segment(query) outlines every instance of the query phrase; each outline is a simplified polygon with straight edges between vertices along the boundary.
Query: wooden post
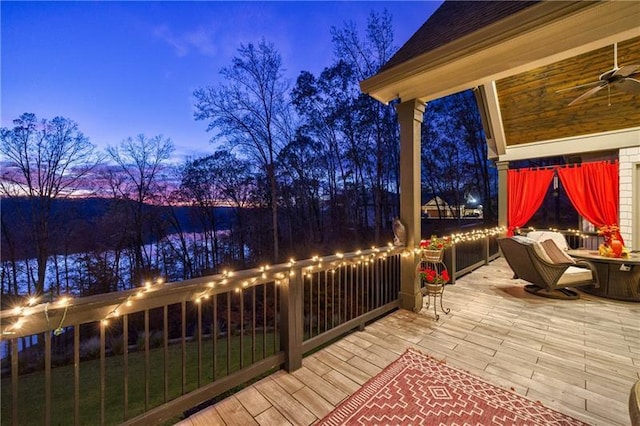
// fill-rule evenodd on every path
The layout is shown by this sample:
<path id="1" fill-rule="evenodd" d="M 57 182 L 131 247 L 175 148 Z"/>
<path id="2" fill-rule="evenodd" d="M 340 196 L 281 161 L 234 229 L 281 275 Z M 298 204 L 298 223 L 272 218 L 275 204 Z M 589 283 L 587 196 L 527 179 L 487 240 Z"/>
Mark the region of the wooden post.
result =
<path id="1" fill-rule="evenodd" d="M 451 255 L 450 262 L 449 272 L 450 278 L 450 282 L 451 284 L 455 284 L 457 275 L 456 262 L 457 252 L 457 248 L 455 244 L 453 244 L 450 250 Z"/>
<path id="2" fill-rule="evenodd" d="M 484 239 L 484 255 L 485 265 L 487 265 L 489 264 L 490 252 L 490 236 L 488 235 L 486 235 Z"/>
<path id="3" fill-rule="evenodd" d="M 507 174 L 509 162 L 505 161 L 499 161 L 496 163 L 498 171 L 498 225 L 506 229 L 507 225 L 508 194 L 507 182 L 508 182 Z"/>
<path id="4" fill-rule="evenodd" d="M 285 362 L 284 369 L 290 373 L 302 367 L 303 320 L 303 278 L 301 269 L 293 269 L 295 275 L 286 278 L 280 281 L 280 305 L 282 322 L 281 325 L 281 347 L 285 354 Z"/>
<path id="5" fill-rule="evenodd" d="M 422 307 L 422 296 L 414 276 L 417 259 L 412 249 L 418 244 L 421 238 L 421 216 L 420 212 L 421 198 L 421 175 L 420 171 L 421 161 L 421 126 L 425 109 L 424 103 L 414 99 L 401 103 L 396 106 L 400 128 L 400 219 L 406 229 L 407 240 L 406 245 L 410 251 L 410 255 L 401 257 L 401 284 L 399 299 L 401 308 L 418 312 Z"/>

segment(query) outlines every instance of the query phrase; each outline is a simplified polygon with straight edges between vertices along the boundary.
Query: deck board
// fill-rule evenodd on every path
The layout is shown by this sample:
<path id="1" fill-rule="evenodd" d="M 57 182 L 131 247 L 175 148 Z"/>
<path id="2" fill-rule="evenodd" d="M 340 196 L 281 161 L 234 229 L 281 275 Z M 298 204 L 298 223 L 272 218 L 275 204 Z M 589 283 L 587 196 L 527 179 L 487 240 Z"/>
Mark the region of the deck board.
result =
<path id="1" fill-rule="evenodd" d="M 360 388 L 362 384 L 400 356 L 408 348 L 415 348 L 488 381 L 588 423 L 596 425 L 629 425 L 627 400 L 631 386 L 640 376 L 640 304 L 603 299 L 583 293 L 581 299 L 570 301 L 545 299 L 528 294 L 523 289 L 523 282 L 511 279 L 512 273 L 503 259 L 499 259 L 463 277 L 445 290 L 443 305 L 452 310 L 448 316 L 440 312 L 440 321 L 434 321 L 432 308 L 418 313 L 399 310 L 303 359 L 303 368 L 290 374 L 281 370 L 233 396 L 184 420 L 182 426 L 205 424 L 259 424 L 263 425 L 312 424 Z"/>

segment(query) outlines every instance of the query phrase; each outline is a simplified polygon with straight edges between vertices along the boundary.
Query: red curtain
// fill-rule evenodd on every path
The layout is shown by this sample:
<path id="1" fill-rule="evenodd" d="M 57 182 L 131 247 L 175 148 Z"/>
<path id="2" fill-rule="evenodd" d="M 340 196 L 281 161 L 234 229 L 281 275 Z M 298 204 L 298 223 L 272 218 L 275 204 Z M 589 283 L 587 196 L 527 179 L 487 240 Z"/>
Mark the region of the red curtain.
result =
<path id="1" fill-rule="evenodd" d="M 553 169 L 543 169 L 539 170 L 525 169 L 519 169 L 515 170 L 508 170 L 507 180 L 508 204 L 507 215 L 508 231 L 507 235 L 512 236 L 514 228 L 523 226 L 533 215 L 538 209 L 542 203 L 548 187 L 553 177 L 554 173 Z"/>
<path id="2" fill-rule="evenodd" d="M 619 172 L 617 163 L 601 162 L 585 163 L 577 167 L 568 167 L 558 168 L 558 174 L 569 198 L 579 214 L 597 227 L 614 225 L 618 226 L 619 200 Z M 619 232 L 617 238 L 624 243 Z"/>

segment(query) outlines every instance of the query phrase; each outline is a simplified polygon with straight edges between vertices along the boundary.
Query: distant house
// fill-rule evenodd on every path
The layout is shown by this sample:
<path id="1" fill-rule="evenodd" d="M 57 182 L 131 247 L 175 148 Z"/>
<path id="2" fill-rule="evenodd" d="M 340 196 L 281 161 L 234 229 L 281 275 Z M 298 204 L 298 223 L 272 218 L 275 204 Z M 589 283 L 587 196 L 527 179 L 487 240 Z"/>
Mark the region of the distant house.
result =
<path id="1" fill-rule="evenodd" d="M 435 196 L 422 205 L 421 211 L 424 218 L 449 218 L 464 217 L 465 205 L 456 205 L 450 204 L 445 200 L 439 196 Z"/>

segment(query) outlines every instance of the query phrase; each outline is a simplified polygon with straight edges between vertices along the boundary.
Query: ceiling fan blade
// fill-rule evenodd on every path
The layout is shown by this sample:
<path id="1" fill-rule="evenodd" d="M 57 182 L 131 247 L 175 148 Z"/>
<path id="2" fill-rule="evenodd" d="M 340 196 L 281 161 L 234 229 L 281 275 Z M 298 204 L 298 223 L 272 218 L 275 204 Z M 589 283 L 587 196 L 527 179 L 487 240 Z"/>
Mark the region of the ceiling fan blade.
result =
<path id="1" fill-rule="evenodd" d="M 575 104 L 591 96 L 600 90 L 608 85 L 608 83 L 604 82 L 600 82 L 602 83 L 598 86 L 593 88 L 584 93 L 580 96 L 572 101 L 569 105 L 570 106 Z"/>
<path id="2" fill-rule="evenodd" d="M 623 77 L 628 77 L 635 73 L 640 67 L 640 64 L 635 64 L 637 65 L 627 65 L 623 66 L 615 71 L 611 76 L 612 77 L 618 76 Z"/>
<path id="3" fill-rule="evenodd" d="M 597 85 L 602 83 L 602 81 L 595 81 L 588 83 L 579 85 L 561 89 L 555 91 L 557 92 L 554 93 L 559 93 L 567 91 L 581 88 L 586 87 Z"/>
<path id="4" fill-rule="evenodd" d="M 616 87 L 628 93 L 635 95 L 640 94 L 640 81 L 632 78 L 625 78 L 613 83 Z"/>

